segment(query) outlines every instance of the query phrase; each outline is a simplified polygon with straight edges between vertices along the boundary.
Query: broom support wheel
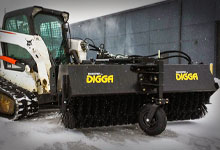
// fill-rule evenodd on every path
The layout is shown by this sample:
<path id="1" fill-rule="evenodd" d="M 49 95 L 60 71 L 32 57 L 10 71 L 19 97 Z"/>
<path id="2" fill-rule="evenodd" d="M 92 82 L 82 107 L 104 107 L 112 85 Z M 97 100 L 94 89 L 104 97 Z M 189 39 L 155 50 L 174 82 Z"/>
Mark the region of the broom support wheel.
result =
<path id="1" fill-rule="evenodd" d="M 165 113 L 163 109 L 163 108 L 158 105 L 154 104 L 153 105 L 149 104 L 148 105 L 144 105 L 141 109 L 139 113 L 138 121 L 139 123 L 140 128 L 148 135 L 153 136 L 161 134 L 165 129 L 167 124 L 167 118 Z"/>

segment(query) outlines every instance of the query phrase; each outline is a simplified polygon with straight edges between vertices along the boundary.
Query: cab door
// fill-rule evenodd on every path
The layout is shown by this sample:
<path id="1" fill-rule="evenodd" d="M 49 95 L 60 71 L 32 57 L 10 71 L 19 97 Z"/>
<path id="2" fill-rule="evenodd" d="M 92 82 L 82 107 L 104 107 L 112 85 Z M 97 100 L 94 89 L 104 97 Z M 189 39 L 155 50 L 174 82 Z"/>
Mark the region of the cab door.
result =
<path id="1" fill-rule="evenodd" d="M 20 67 L 5 61 L 4 61 L 0 71 L 0 75 L 2 76 L 13 83 L 19 86 L 32 92 L 37 91 L 35 79 L 34 75 L 34 71 L 38 71 L 36 69 L 36 64 L 34 60 L 30 54 L 27 50 L 17 45 L 13 44 L 5 43 L 1 43 L 2 49 L 2 53 L 3 55 L 14 59 L 27 66 L 31 69 L 22 70 Z M 24 15 L 20 15 L 8 18 L 7 18 L 5 23 L 4 30 L 16 32 L 25 34 L 29 34 L 30 30 L 27 17 Z M 13 41 L 10 42 L 13 43 Z"/>

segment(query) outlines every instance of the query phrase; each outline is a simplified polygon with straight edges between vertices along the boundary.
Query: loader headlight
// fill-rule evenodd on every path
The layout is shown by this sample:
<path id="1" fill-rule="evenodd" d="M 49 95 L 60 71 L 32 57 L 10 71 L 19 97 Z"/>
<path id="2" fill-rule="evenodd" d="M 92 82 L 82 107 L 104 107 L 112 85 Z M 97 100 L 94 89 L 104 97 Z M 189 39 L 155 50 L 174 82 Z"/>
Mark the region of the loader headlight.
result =
<path id="1" fill-rule="evenodd" d="M 67 22 L 69 18 L 69 14 L 67 12 L 63 12 L 62 15 L 62 16 L 64 20 L 64 22 Z"/>
<path id="2" fill-rule="evenodd" d="M 82 41 L 80 44 L 82 50 L 86 52 L 88 49 L 88 44 L 86 42 Z"/>
<path id="3" fill-rule="evenodd" d="M 32 15 L 33 17 L 38 13 L 44 9 L 40 7 L 35 7 L 33 10 Z"/>

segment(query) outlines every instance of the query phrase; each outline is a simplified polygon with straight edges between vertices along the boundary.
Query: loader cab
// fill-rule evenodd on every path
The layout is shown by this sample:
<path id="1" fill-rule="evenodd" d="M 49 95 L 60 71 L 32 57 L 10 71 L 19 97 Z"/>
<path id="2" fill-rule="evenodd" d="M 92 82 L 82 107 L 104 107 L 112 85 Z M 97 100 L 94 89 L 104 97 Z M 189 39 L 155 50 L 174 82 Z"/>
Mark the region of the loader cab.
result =
<path id="1" fill-rule="evenodd" d="M 68 61 L 65 51 L 68 49 L 67 42 L 67 30 L 65 29 L 65 25 L 68 21 L 69 15 L 67 12 L 63 12 L 44 8 L 37 6 L 17 10 L 7 13 L 4 17 L 3 24 L 2 28 L 5 30 L 17 32 L 25 34 L 34 35 L 40 35 L 48 49 L 49 53 L 57 66 L 63 62 Z M 9 44 L 3 44 L 3 53 L 7 56 L 32 64 L 34 63 L 33 59 L 29 53 L 24 49 L 17 45 Z"/>

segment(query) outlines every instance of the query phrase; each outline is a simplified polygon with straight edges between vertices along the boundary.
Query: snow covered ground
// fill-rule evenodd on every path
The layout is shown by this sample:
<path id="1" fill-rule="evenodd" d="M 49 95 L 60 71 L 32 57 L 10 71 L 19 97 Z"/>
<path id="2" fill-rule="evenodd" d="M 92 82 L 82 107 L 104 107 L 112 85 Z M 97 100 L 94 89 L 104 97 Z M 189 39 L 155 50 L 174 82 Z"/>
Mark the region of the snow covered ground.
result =
<path id="1" fill-rule="evenodd" d="M 43 113 L 38 117 L 27 120 L 14 122 L 0 117 L 0 150 L 97 150 L 101 149 L 110 150 L 132 150 L 136 149 L 141 150 L 162 150 L 167 149 L 172 150 L 180 149 L 184 150 L 188 149 L 199 150 L 207 150 L 211 149 L 216 150 L 220 150 L 220 90 L 218 90 L 211 98 L 212 105 L 208 105 L 208 109 L 209 113 L 203 119 L 192 121 L 168 122 L 167 129 L 161 135 L 154 137 L 147 136 L 139 129 L 138 125 L 120 126 L 106 128 L 102 128 L 74 130 L 65 129 L 60 122 L 60 116 L 57 112 Z M 219 83 L 220 81 L 216 79 Z"/>

